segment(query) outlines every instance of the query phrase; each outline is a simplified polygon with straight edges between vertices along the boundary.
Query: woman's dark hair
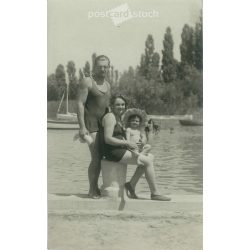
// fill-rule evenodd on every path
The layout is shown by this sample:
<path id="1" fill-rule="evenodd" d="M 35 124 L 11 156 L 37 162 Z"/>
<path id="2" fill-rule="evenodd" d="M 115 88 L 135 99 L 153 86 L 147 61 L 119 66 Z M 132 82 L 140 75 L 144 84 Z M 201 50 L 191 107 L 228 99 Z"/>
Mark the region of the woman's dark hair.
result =
<path id="1" fill-rule="evenodd" d="M 138 115 L 136 114 L 134 114 L 130 116 L 129 115 L 128 122 L 132 122 L 130 121 L 135 118 L 139 118 L 141 124 L 142 120 L 142 118 Z"/>
<path id="2" fill-rule="evenodd" d="M 127 109 L 128 102 L 127 101 L 127 100 L 123 95 L 119 94 L 118 95 L 114 95 L 111 97 L 110 104 L 113 106 L 116 100 L 116 99 L 120 98 L 121 99 L 125 102 L 125 108 Z"/>

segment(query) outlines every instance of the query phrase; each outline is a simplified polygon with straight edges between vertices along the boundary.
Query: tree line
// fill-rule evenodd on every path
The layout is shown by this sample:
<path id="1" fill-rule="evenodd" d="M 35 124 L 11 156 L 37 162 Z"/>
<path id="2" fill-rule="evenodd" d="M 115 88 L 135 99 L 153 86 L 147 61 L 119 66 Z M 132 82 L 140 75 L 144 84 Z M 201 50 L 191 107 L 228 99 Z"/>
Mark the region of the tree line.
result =
<path id="1" fill-rule="evenodd" d="M 203 32 L 202 17 L 201 15 L 194 27 L 186 24 L 182 27 L 180 50 L 181 59 L 179 63 L 174 57 L 174 44 L 170 26 L 167 27 L 163 38 L 163 48 L 161 52 L 161 61 L 159 53 L 155 51 L 153 35 L 149 34 L 146 39 L 145 44 L 145 51 L 141 56 L 139 65 L 134 68 L 130 66 L 127 70 L 122 73 L 118 72 L 112 64 L 107 79 L 111 85 L 113 94 L 119 93 L 125 95 L 128 99 L 131 106 L 139 107 L 152 114 L 184 114 L 202 107 L 203 101 L 203 40 L 202 36 Z M 88 60 L 82 69 L 80 69 L 77 77 L 76 67 L 74 61 L 69 61 L 66 67 L 66 71 L 62 64 L 58 65 L 54 73 L 49 75 L 47 79 L 47 100 L 59 100 L 66 88 L 66 73 L 69 85 L 69 99 L 75 100 L 76 98 L 78 83 L 83 76 L 90 76 L 92 69 Z M 92 66 L 97 55 L 93 52 L 92 57 Z"/>

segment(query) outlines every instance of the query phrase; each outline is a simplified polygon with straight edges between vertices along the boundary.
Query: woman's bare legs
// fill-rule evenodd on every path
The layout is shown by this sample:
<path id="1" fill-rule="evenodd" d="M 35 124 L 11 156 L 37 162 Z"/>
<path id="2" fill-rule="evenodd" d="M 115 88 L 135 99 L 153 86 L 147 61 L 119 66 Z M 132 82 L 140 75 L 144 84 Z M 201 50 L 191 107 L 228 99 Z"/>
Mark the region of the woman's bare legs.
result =
<path id="1" fill-rule="evenodd" d="M 149 161 L 149 165 L 146 165 L 145 176 L 149 186 L 151 193 L 152 194 L 154 195 L 159 194 L 156 186 L 155 175 L 154 167 L 153 164 L 153 160 L 151 161 Z"/>
<path id="2" fill-rule="evenodd" d="M 149 155 L 142 155 L 141 158 L 141 162 L 145 165 L 137 168 L 132 178 L 131 179 L 130 183 L 132 187 L 135 187 L 139 179 L 145 171 L 145 176 L 149 186 L 151 193 L 151 194 L 155 195 L 159 193 L 158 192 L 156 185 L 155 178 L 155 174 L 153 164 L 153 157 L 150 153 Z M 130 151 L 126 151 L 125 155 L 123 157 L 120 162 L 122 163 L 131 164 L 137 164 L 137 157 L 132 153 Z"/>
<path id="3" fill-rule="evenodd" d="M 134 190 L 135 188 L 135 187 L 139 180 L 145 172 L 145 170 L 144 166 L 138 166 L 136 169 L 135 173 L 133 175 L 130 181 L 130 185 L 131 185 Z"/>

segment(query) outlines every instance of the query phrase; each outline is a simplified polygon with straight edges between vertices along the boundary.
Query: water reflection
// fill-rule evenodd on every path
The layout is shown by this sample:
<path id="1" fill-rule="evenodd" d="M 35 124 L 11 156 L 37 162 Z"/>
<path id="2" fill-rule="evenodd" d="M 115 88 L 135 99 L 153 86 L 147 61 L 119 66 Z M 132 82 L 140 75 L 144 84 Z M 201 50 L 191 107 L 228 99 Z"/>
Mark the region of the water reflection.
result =
<path id="1" fill-rule="evenodd" d="M 157 178 L 157 183 L 161 191 L 165 193 L 178 194 L 189 194 L 202 193 L 203 172 L 202 165 L 202 127 L 183 127 L 176 124 L 173 131 L 167 130 L 162 130 L 154 139 L 152 146 L 152 152 L 155 156 L 155 167 Z M 48 130 L 48 193 L 63 193 L 67 194 L 74 193 L 87 193 L 88 189 L 88 182 L 87 171 L 90 159 L 90 155 L 87 146 L 78 142 L 73 142 L 73 137 L 76 131 L 64 131 Z M 149 192 L 145 178 L 143 177 L 138 184 L 137 189 L 138 192 Z M 134 171 L 134 166 L 129 166 L 128 171 L 128 180 Z"/>

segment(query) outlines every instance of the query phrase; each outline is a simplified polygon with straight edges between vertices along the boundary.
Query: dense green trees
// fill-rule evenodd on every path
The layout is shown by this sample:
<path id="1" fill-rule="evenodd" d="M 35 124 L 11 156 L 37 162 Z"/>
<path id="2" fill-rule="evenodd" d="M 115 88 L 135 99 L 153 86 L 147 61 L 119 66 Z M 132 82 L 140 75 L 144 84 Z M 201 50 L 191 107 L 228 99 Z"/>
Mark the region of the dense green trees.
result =
<path id="1" fill-rule="evenodd" d="M 145 55 L 144 53 L 141 57 L 141 61 L 140 65 L 139 70 L 140 75 L 144 76 L 147 80 L 154 79 L 156 79 L 159 75 L 159 67 L 160 57 L 158 53 L 156 52 L 154 52 L 154 43 L 153 36 L 150 34 L 149 34 L 146 40 L 145 45 Z"/>
<path id="2" fill-rule="evenodd" d="M 202 14 L 198 23 L 196 23 L 195 30 L 195 67 L 200 70 L 204 69 L 203 68 L 203 29 L 202 18 Z"/>
<path id="3" fill-rule="evenodd" d="M 62 64 L 59 64 L 56 69 L 55 74 L 56 83 L 55 87 L 57 88 L 58 96 L 62 96 L 64 91 L 66 87 L 66 75 L 64 67 Z"/>
<path id="4" fill-rule="evenodd" d="M 130 102 L 133 106 L 137 106 L 144 109 L 149 113 L 168 114 L 183 114 L 188 112 L 192 113 L 196 109 L 202 107 L 202 92 L 203 90 L 202 83 L 202 17 L 196 25 L 195 29 L 185 23 L 181 36 L 182 40 L 180 45 L 181 61 L 179 62 L 175 59 L 173 51 L 174 45 L 170 27 L 167 27 L 163 40 L 163 46 L 161 64 L 161 70 L 159 70 L 160 55 L 155 51 L 153 35 L 147 35 L 145 45 L 145 53 L 141 55 L 140 63 L 139 67 L 135 70 L 131 67 L 121 75 L 118 86 L 114 92 L 120 92 L 129 97 Z"/>
<path id="5" fill-rule="evenodd" d="M 57 90 L 59 90 L 57 86 L 57 81 L 55 75 L 56 74 L 52 74 L 47 77 L 47 100 L 49 101 L 54 100 L 58 100 L 59 96 L 59 91 Z"/>
<path id="6" fill-rule="evenodd" d="M 77 87 L 78 81 L 76 76 L 76 72 L 75 63 L 73 61 L 69 61 L 67 65 L 67 70 L 66 70 L 68 75 L 68 79 L 67 83 L 69 84 L 69 99 L 75 99 L 77 94 Z"/>
<path id="7" fill-rule="evenodd" d="M 90 67 L 90 65 L 88 61 L 85 63 L 84 72 L 85 77 L 89 77 L 90 75 L 90 70 L 91 72 Z"/>
<path id="8" fill-rule="evenodd" d="M 174 50 L 174 44 L 171 32 L 171 28 L 169 27 L 167 27 L 166 32 L 164 36 L 163 44 L 162 57 L 162 67 L 161 65 L 162 73 L 162 77 L 164 81 L 166 84 L 176 80 L 177 76 L 177 64 L 178 64 L 177 60 L 174 59 L 173 48 Z"/>
<path id="9" fill-rule="evenodd" d="M 192 66 L 193 65 L 194 65 L 195 58 L 194 35 L 194 31 L 193 27 L 188 26 L 190 25 L 185 24 L 182 31 L 181 38 L 182 38 L 182 42 L 180 46 L 181 60 L 181 62 L 185 63 Z"/>
<path id="10" fill-rule="evenodd" d="M 92 70 L 93 72 L 94 63 L 97 56 L 96 53 L 93 53 L 92 56 Z"/>
<path id="11" fill-rule="evenodd" d="M 181 41 L 180 48 L 181 60 L 179 63 L 174 57 L 174 43 L 170 27 L 167 27 L 163 38 L 163 46 L 161 55 L 155 51 L 154 40 L 153 36 L 150 34 L 146 37 L 144 54 L 141 55 L 140 64 L 135 68 L 129 66 L 127 70 L 120 74 L 112 64 L 107 79 L 111 84 L 113 94 L 120 93 L 128 97 L 130 106 L 140 107 L 149 113 L 160 114 L 183 114 L 188 112 L 192 112 L 196 109 L 202 107 L 203 99 L 202 75 L 203 61 L 202 15 L 194 28 L 185 23 L 181 35 Z M 55 73 L 48 76 L 47 81 L 48 86 L 47 91 L 47 96 L 48 100 L 57 100 L 61 97 L 66 85 L 66 74 L 63 65 L 57 65 Z M 79 71 L 79 77 L 76 76 L 76 68 L 73 61 L 68 62 L 66 71 L 69 79 L 69 99 L 75 99 L 79 79 L 84 76 L 90 76 L 93 69 L 94 60 L 98 56 L 94 52 L 92 55 L 92 68 L 87 60 L 83 69 Z"/>

